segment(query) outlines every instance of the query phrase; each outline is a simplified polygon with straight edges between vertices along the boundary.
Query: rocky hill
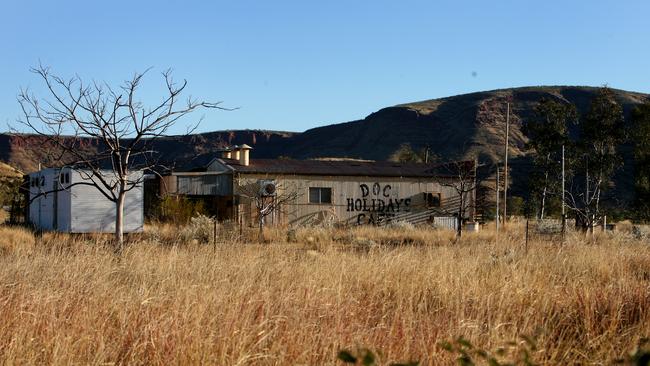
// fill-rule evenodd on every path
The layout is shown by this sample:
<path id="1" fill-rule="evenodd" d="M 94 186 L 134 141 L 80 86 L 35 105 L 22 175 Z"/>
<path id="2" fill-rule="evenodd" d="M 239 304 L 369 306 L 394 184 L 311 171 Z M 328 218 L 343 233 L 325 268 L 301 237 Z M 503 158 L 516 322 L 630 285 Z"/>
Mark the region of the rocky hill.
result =
<path id="1" fill-rule="evenodd" d="M 247 143 L 255 148 L 255 156 L 261 158 L 271 158 L 283 155 L 285 147 L 296 134 L 291 132 L 248 130 L 238 130 L 236 131 L 221 131 L 181 136 L 171 136 L 158 139 L 155 148 L 163 161 L 186 160 L 196 156 L 212 153 L 225 146 Z M 37 170 L 39 165 L 46 160 L 39 148 L 35 148 L 44 138 L 31 135 L 18 135 L 0 134 L 0 160 L 22 171 L 29 172 Z M 89 139 L 84 147 L 92 149 L 94 144 Z"/>
<path id="2" fill-rule="evenodd" d="M 580 113 L 585 113 L 598 88 L 588 87 L 550 86 L 546 87 L 527 87 L 480 92 L 399 105 L 382 109 L 360 120 L 314 128 L 301 133 L 245 130 L 212 132 L 182 137 L 170 137 L 159 141 L 157 148 L 165 160 L 186 158 L 215 151 L 224 145 L 245 143 L 254 147 L 251 157 L 266 158 L 281 156 L 300 159 L 330 157 L 344 157 L 362 159 L 385 160 L 403 143 L 409 143 L 414 149 L 429 148 L 432 153 L 443 159 L 456 159 L 478 156 L 480 161 L 489 164 L 502 159 L 505 125 L 506 103 L 510 103 L 511 130 L 511 152 L 515 193 L 518 188 L 523 190 L 529 164 L 524 146 L 527 140 L 521 129 L 523 123 L 532 116 L 534 107 L 541 98 L 557 98 L 574 104 Z M 26 150 L 15 136 L 0 135 L 0 159 L 23 171 L 36 169 L 39 153 Z M 634 173 L 634 163 L 629 146 L 622 146 L 625 163 L 616 178 L 616 190 L 623 195 L 631 195 Z M 644 102 L 649 96 L 645 94 L 614 89 L 617 100 L 622 106 L 628 121 L 631 110 L 638 104 Z"/>
<path id="3" fill-rule="evenodd" d="M 526 87 L 473 93 L 388 107 L 372 114 L 362 120 L 319 127 L 294 136 L 283 154 L 298 158 L 308 158 L 326 155 L 382 160 L 388 158 L 400 143 L 407 142 L 415 149 L 428 147 L 437 155 L 446 159 L 461 158 L 476 154 L 483 160 L 494 161 L 501 158 L 505 131 L 506 103 L 510 103 L 511 138 L 511 154 L 515 156 L 525 155 L 524 145 L 527 140 L 521 130 L 522 123 L 532 116 L 534 107 L 541 98 L 556 98 L 575 104 L 579 112 L 585 113 L 598 88 L 587 87 Z M 645 94 L 614 89 L 618 102 L 622 105 L 627 117 L 634 107 L 649 97 Z"/>
<path id="4" fill-rule="evenodd" d="M 380 110 L 361 120 L 315 128 L 294 136 L 282 154 L 297 158 L 311 158 L 321 156 L 342 156 L 380 160 L 388 159 L 400 143 L 408 142 L 416 150 L 428 147 L 432 153 L 444 160 L 459 159 L 477 156 L 479 161 L 488 165 L 503 160 L 506 112 L 506 105 L 510 102 L 510 162 L 513 188 L 512 193 L 516 195 L 524 195 L 527 188 L 527 177 L 530 171 L 530 160 L 525 149 L 527 138 L 522 131 L 522 125 L 533 116 L 535 105 L 543 98 L 556 98 L 574 104 L 581 115 L 587 112 L 591 101 L 598 89 L 593 87 L 550 86 L 546 87 L 526 87 L 480 92 L 399 105 Z M 620 146 L 625 162 L 616 175 L 613 193 L 625 202 L 631 202 L 634 192 L 634 161 L 630 146 Z M 622 106 L 628 125 L 632 108 L 650 98 L 647 94 L 614 89 L 617 101 Z"/>

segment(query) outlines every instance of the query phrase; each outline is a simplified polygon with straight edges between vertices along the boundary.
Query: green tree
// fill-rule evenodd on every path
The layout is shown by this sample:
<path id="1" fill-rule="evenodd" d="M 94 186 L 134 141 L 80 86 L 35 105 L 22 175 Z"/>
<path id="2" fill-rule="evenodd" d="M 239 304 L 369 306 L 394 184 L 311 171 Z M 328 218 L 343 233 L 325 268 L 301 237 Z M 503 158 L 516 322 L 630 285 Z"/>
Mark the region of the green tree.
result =
<path id="1" fill-rule="evenodd" d="M 611 89 L 604 87 L 599 90 L 597 94 L 591 102 L 589 111 L 580 121 L 580 139 L 577 146 L 576 153 L 577 164 L 575 170 L 583 175 L 582 179 L 584 192 L 578 188 L 569 195 L 569 206 L 583 221 L 589 230 L 593 230 L 594 223 L 599 221 L 602 213 L 601 206 L 602 194 L 610 184 L 611 178 L 617 167 L 623 163 L 617 147 L 625 141 L 626 133 L 622 108 L 616 101 L 614 93 Z"/>
<path id="2" fill-rule="evenodd" d="M 16 224 L 20 219 L 24 217 L 23 207 L 25 206 L 25 196 L 21 188 L 23 181 L 23 173 L 7 164 L 0 162 L 0 206 L 9 207 L 9 221 Z"/>
<path id="3" fill-rule="evenodd" d="M 516 196 L 510 196 L 507 200 L 507 214 L 515 216 L 521 216 L 525 215 L 525 201 L 522 197 Z"/>
<path id="4" fill-rule="evenodd" d="M 639 218 L 646 220 L 650 219 L 650 123 L 650 99 L 643 104 L 636 107 L 632 113 L 633 129 L 634 133 L 631 135 L 634 146 L 634 151 L 636 167 L 635 177 L 636 201 L 637 210 Z"/>
<path id="5" fill-rule="evenodd" d="M 535 108 L 535 113 L 533 118 L 524 125 L 524 132 L 530 138 L 527 147 L 535 151 L 533 160 L 535 168 L 530 180 L 531 189 L 535 198 L 539 203 L 538 217 L 543 220 L 546 210 L 548 196 L 560 192 L 561 156 L 562 145 L 569 145 L 568 130 L 568 125 L 575 122 L 577 118 L 576 108 L 571 104 L 564 103 L 556 100 L 543 98 Z"/>

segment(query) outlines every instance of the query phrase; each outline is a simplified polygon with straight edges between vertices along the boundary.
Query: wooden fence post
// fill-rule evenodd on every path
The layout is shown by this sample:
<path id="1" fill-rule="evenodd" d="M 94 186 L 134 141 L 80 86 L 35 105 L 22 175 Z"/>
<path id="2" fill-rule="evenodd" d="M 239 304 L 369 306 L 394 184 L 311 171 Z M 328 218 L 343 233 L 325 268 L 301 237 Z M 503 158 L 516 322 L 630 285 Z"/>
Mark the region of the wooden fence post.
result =
<path id="1" fill-rule="evenodd" d="M 216 252 L 217 244 L 217 223 L 216 216 L 213 220 L 213 243 L 214 249 Z"/>

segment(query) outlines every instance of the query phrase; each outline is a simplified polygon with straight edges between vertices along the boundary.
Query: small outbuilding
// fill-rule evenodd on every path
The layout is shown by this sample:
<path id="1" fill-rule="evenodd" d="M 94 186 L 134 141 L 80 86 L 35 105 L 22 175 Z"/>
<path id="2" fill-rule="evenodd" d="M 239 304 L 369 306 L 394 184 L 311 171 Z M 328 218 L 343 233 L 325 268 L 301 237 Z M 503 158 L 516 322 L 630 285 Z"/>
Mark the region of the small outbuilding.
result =
<path id="1" fill-rule="evenodd" d="M 115 203 L 109 200 L 97 185 L 92 184 L 94 179 L 89 172 L 83 170 L 68 168 L 48 168 L 27 175 L 25 179 L 29 194 L 27 217 L 28 221 L 38 229 L 63 232 L 80 233 L 115 232 L 116 207 Z M 126 194 L 124 209 L 124 232 L 139 232 L 143 230 L 144 219 L 143 210 L 143 188 L 140 184 Z M 133 172 L 133 180 L 142 177 L 142 172 Z M 104 175 L 108 180 L 113 174 L 107 170 Z"/>

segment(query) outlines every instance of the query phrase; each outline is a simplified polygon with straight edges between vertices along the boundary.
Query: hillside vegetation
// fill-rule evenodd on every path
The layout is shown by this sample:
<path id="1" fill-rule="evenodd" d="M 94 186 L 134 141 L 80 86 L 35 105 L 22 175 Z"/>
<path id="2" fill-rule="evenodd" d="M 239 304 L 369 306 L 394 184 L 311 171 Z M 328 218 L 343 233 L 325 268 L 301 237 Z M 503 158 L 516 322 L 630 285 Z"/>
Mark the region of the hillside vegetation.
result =
<path id="1" fill-rule="evenodd" d="M 503 361 L 521 359 L 521 349 L 529 349 L 533 361 L 543 365 L 609 364 L 633 350 L 641 338 L 650 335 L 650 252 L 648 239 L 636 238 L 630 233 L 598 234 L 593 239 L 572 233 L 565 245 L 534 236 L 525 250 L 522 224 L 513 224 L 498 239 L 492 231 L 466 235 L 461 242 L 453 244 L 453 233 L 418 228 L 358 228 L 347 232 L 334 229 L 303 229 L 289 233 L 280 229 L 266 232 L 269 244 L 250 244 L 237 240 L 237 234 L 221 227 L 218 246 L 200 244 L 201 236 L 182 228 L 161 225 L 131 239 L 131 244 L 121 256 L 116 256 L 107 244 L 111 237 L 50 234 L 38 237 L 23 229 L 0 227 L 0 344 L 0 364 L 212 364 L 237 365 L 341 364 L 336 355 L 342 349 L 368 348 L 378 354 L 380 363 L 415 360 L 427 365 L 454 364 L 458 355 L 444 350 L 440 344 L 461 337 Z M 523 337 L 533 340 L 535 347 L 528 347 Z"/>
<path id="2" fill-rule="evenodd" d="M 521 127 L 533 117 L 535 105 L 544 98 L 556 99 L 575 105 L 579 115 L 585 115 L 599 88 L 570 86 L 539 86 L 479 92 L 399 105 L 382 109 L 360 120 L 323 126 L 300 133 L 255 130 L 221 131 L 161 139 L 155 146 L 163 162 L 170 162 L 168 166 L 183 166 L 189 163 L 208 162 L 222 146 L 245 143 L 254 147 L 252 158 L 270 158 L 283 157 L 300 159 L 313 158 L 347 158 L 377 160 L 388 160 L 402 145 L 407 144 L 417 151 L 427 148 L 432 155 L 444 160 L 460 159 L 477 156 L 481 163 L 489 164 L 502 160 L 505 126 L 506 102 L 511 104 L 511 158 L 513 193 L 521 195 L 528 189 L 527 178 L 530 173 L 530 160 L 525 145 L 528 140 Z M 47 165 L 41 144 L 24 144 L 25 137 L 0 134 L 0 159 L 25 172 L 34 171 L 40 162 Z M 614 178 L 616 194 L 625 204 L 633 200 L 635 167 L 636 162 L 630 145 L 621 146 L 622 163 Z M 622 108 L 627 125 L 631 125 L 630 116 L 633 109 L 648 99 L 647 94 L 612 89 L 617 102 Z M 29 146 L 38 146 L 38 150 L 30 150 Z M 306 122 L 310 122 L 310 116 L 303 116 Z M 89 142 L 87 148 L 93 148 L 93 144 Z"/>

